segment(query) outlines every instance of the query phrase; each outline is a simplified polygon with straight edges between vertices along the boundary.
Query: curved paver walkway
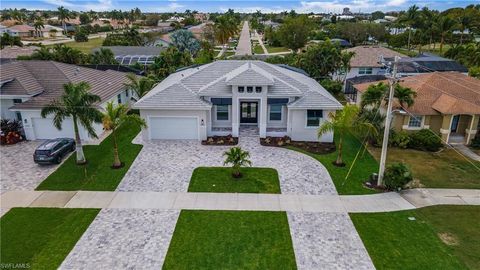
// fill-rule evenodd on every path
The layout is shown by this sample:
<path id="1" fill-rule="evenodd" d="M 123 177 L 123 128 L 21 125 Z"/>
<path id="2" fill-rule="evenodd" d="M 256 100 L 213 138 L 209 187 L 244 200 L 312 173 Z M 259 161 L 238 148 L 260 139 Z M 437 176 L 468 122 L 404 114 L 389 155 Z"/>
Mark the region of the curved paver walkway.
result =
<path id="1" fill-rule="evenodd" d="M 116 190 L 119 191 L 187 192 L 188 187 L 193 170 L 198 167 L 207 166 L 223 166 L 223 152 L 230 148 L 225 146 L 203 146 L 197 141 L 153 141 L 143 142 L 139 136 L 134 141 L 145 145 Z M 250 152 L 253 167 L 267 167 L 274 168 L 278 171 L 282 194 L 337 195 L 334 185 L 328 172 L 324 166 L 316 160 L 308 156 L 295 151 L 281 148 L 260 146 L 258 137 L 240 137 L 239 146 Z"/>

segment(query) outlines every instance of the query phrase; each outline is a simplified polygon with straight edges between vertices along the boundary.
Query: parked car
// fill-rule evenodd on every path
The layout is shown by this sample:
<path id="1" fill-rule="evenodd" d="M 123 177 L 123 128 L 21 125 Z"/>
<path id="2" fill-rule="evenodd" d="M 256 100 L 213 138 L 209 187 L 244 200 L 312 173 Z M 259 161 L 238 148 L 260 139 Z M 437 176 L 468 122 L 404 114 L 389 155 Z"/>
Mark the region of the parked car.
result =
<path id="1" fill-rule="evenodd" d="M 59 164 L 64 156 L 71 152 L 75 151 L 75 141 L 70 138 L 58 138 L 54 139 L 48 140 L 38 146 L 33 155 L 34 162 L 38 164 Z"/>

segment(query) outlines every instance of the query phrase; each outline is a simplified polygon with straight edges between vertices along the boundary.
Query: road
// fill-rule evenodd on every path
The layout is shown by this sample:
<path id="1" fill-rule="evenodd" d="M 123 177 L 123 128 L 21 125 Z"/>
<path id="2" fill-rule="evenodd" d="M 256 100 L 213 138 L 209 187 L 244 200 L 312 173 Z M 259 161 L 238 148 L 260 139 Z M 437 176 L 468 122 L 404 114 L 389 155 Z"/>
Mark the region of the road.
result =
<path id="1" fill-rule="evenodd" d="M 250 38 L 250 34 L 248 21 L 245 21 L 242 28 L 241 33 L 235 54 L 237 56 L 252 55 L 252 50 Z"/>

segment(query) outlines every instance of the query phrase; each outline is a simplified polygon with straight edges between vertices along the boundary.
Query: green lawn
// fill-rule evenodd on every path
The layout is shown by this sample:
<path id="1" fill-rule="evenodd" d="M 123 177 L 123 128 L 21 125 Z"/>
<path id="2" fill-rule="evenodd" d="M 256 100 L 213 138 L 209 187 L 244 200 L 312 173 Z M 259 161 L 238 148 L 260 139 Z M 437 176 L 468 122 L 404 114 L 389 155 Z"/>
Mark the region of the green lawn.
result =
<path id="1" fill-rule="evenodd" d="M 79 42 L 71 41 L 73 42 L 64 43 L 65 45 L 79 50 L 85 53 L 91 53 L 92 51 L 92 49 L 101 47 L 103 43 L 104 39 L 105 38 L 92 38 L 94 39 L 89 39 L 89 41 L 87 42 Z M 45 47 L 54 47 L 54 45 L 49 45 Z"/>
<path id="2" fill-rule="evenodd" d="M 410 149 L 388 148 L 387 164 L 394 162 L 404 162 L 408 164 L 412 170 L 414 178 L 419 180 L 422 185 L 432 188 L 480 188 L 480 171 L 452 149 L 445 149 L 438 153 L 419 151 Z M 370 148 L 371 153 L 379 160 L 381 148 Z M 480 162 L 471 161 L 479 168 L 480 168 Z"/>
<path id="3" fill-rule="evenodd" d="M 371 174 L 378 172 L 378 163 L 370 154 L 360 143 L 354 136 L 350 135 L 345 137 L 343 144 L 343 159 L 346 164 L 346 167 L 338 167 L 333 165 L 332 162 L 336 160 L 337 152 L 324 155 L 309 153 L 293 147 L 287 147 L 290 149 L 296 150 L 309 155 L 321 162 L 327 169 L 334 183 L 338 193 L 342 195 L 351 194 L 369 194 L 377 192 L 363 187 L 363 183 L 368 180 Z M 355 157 L 359 151 L 361 150 L 359 155 L 347 179 L 346 177 Z M 335 140 L 338 146 L 338 138 L 336 135 Z"/>
<path id="4" fill-rule="evenodd" d="M 262 47 L 258 44 L 253 47 L 253 52 L 256 54 L 264 54 L 264 51 Z"/>
<path id="5" fill-rule="evenodd" d="M 219 167 L 199 167 L 194 170 L 190 182 L 188 190 L 190 192 L 204 192 L 237 193 L 281 193 L 277 170 L 270 168 L 241 168 L 242 178 L 233 178 L 231 172 L 231 168 Z"/>
<path id="6" fill-rule="evenodd" d="M 14 264 L 28 264 L 30 269 L 57 269 L 96 216 L 100 210 L 96 209 L 70 209 L 48 208 L 13 208 L 0 219 L 1 233 L 1 265 Z"/>
<path id="7" fill-rule="evenodd" d="M 141 127 L 135 126 L 121 126 L 117 131 L 117 140 L 119 148 L 119 153 L 121 161 L 125 163 L 125 166 L 119 169 L 112 169 L 113 159 L 113 138 L 110 134 L 100 145 L 90 145 L 84 146 L 84 151 L 88 164 L 82 166 L 76 165 L 75 158 L 75 154 L 73 154 L 54 172 L 45 179 L 36 189 L 39 190 L 85 190 L 108 191 L 114 191 L 142 148 L 142 146 L 130 143 L 139 132 Z"/>
<path id="8" fill-rule="evenodd" d="M 266 48 L 269 53 L 276 53 L 283 52 L 288 53 L 291 51 L 287 48 L 283 47 L 274 47 L 267 45 L 265 45 Z"/>
<path id="9" fill-rule="evenodd" d="M 399 269 L 403 270 L 412 269 L 480 269 L 480 210 L 480 206 L 434 206 L 415 210 L 385 213 L 356 213 L 350 215 L 377 269 Z M 409 220 L 408 217 L 416 217 L 414 221 Z"/>
<path id="10" fill-rule="evenodd" d="M 195 211 L 183 210 L 180 215 L 164 262 L 163 269 L 296 269 L 295 259 L 286 212 L 221 211 Z"/>

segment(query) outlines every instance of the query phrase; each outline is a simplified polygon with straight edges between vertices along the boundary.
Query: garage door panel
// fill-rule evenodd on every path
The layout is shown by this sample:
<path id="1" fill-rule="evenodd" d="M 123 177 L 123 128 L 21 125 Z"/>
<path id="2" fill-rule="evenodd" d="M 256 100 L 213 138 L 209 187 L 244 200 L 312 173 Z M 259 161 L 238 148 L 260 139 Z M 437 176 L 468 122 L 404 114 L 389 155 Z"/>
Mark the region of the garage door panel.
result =
<path id="1" fill-rule="evenodd" d="M 149 122 L 150 135 L 150 139 L 167 139 L 171 140 L 178 139 L 198 139 L 198 122 L 197 118 L 191 117 L 151 117 Z"/>
<path id="2" fill-rule="evenodd" d="M 52 118 L 32 118 L 32 122 L 35 134 L 36 139 L 48 139 L 64 137 L 70 138 L 74 138 L 74 134 L 73 123 L 71 119 L 65 119 L 62 124 L 62 129 L 58 130 L 53 124 Z"/>

